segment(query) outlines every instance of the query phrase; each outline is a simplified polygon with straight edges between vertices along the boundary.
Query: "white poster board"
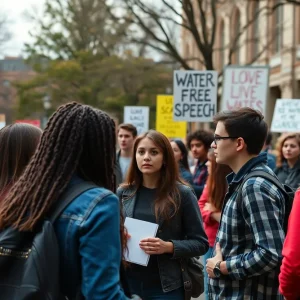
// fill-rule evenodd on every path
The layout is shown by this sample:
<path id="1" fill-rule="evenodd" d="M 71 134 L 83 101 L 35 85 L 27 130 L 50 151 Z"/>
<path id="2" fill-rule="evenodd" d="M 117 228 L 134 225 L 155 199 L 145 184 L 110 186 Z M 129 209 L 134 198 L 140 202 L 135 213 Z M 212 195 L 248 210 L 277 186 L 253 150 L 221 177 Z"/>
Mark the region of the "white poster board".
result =
<path id="1" fill-rule="evenodd" d="M 150 255 L 145 253 L 140 247 L 139 244 L 141 240 L 147 238 L 151 237 L 155 237 L 158 229 L 158 224 L 148 222 L 132 218 L 126 217 L 124 225 L 130 237 L 127 241 L 127 245 L 128 251 L 125 251 L 125 260 L 130 262 L 144 266 L 147 266 L 149 261 Z"/>
<path id="2" fill-rule="evenodd" d="M 173 120 L 176 121 L 203 122 L 209 122 L 213 120 L 213 116 L 217 113 L 217 99 L 218 79 L 218 75 L 216 71 L 174 71 L 173 86 L 174 84 L 174 99 Z"/>
<path id="3" fill-rule="evenodd" d="M 268 95 L 269 85 L 269 68 L 265 66 L 242 67 L 236 66 L 227 66 L 224 70 L 224 76 L 222 94 L 222 110 L 230 110 L 237 109 L 243 107 L 250 107 L 259 111 L 265 116 L 266 111 L 266 107 Z"/>
<path id="4" fill-rule="evenodd" d="M 138 135 L 145 132 L 150 129 L 149 128 L 149 107 L 143 106 L 125 106 L 124 109 L 124 123 L 128 123 L 134 125 L 137 129 Z"/>
<path id="5" fill-rule="evenodd" d="M 272 132 L 300 132 L 300 99 L 277 99 L 274 111 L 271 128 Z"/>

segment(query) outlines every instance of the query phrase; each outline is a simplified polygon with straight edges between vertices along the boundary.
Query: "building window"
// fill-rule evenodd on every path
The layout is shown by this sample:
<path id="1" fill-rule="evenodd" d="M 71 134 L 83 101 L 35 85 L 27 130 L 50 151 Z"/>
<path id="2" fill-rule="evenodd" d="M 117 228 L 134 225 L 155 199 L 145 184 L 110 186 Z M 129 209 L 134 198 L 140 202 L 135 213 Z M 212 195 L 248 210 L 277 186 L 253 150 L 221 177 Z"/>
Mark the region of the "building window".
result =
<path id="1" fill-rule="evenodd" d="M 299 31 L 300 25 L 300 6 L 297 6 L 296 9 L 296 17 L 294 21 L 295 25 L 296 25 L 294 31 L 295 29 L 296 39 L 296 44 L 300 45 L 300 29 Z"/>
<path id="2" fill-rule="evenodd" d="M 232 42 L 231 47 L 233 47 L 232 50 L 233 55 L 232 56 L 232 63 L 235 64 L 240 64 L 240 54 L 241 40 L 241 36 L 237 37 L 240 33 L 241 24 L 240 17 L 240 11 L 236 8 L 233 13 L 233 15 L 231 23 L 231 38 Z"/>
<path id="3" fill-rule="evenodd" d="M 275 37 L 274 50 L 274 54 L 276 54 L 280 52 L 282 47 L 283 31 L 283 6 L 278 6 L 275 12 L 274 18 L 275 18 L 274 22 L 275 28 Z"/>
<path id="4" fill-rule="evenodd" d="M 225 27 L 223 19 L 220 23 L 220 53 L 219 57 L 220 61 L 220 68 L 222 69 L 224 67 L 225 61 L 225 52 L 226 54 L 225 47 Z"/>
<path id="5" fill-rule="evenodd" d="M 253 25 L 253 46 L 252 51 L 253 49 L 252 55 L 252 59 L 255 60 L 259 52 L 259 3 L 257 2 L 253 2 L 254 7 L 253 10 L 253 18 L 255 18 Z"/>

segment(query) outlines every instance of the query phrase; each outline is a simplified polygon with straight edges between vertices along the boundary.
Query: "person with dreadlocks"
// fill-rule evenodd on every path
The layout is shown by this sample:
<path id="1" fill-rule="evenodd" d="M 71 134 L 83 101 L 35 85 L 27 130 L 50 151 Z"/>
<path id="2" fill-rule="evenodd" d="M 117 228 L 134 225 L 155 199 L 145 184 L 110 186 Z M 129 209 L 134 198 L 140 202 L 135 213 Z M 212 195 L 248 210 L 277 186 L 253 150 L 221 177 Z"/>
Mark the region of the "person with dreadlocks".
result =
<path id="1" fill-rule="evenodd" d="M 73 102 L 59 107 L 50 119 L 43 133 L 38 147 L 30 163 L 23 174 L 3 200 L 0 209 L 0 230 L 10 226 L 22 231 L 33 230 L 37 225 L 51 210 L 60 199 L 65 190 L 74 187 L 83 181 L 91 182 L 98 186 L 84 192 L 71 202 L 55 222 L 54 226 L 60 250 L 61 272 L 61 292 L 70 299 L 75 299 L 78 295 L 78 289 L 82 293 L 81 298 L 89 300 L 120 300 L 127 299 L 120 285 L 120 278 L 119 273 L 124 242 L 124 230 L 120 216 L 120 207 L 118 198 L 113 193 L 115 186 L 114 173 L 116 136 L 114 121 L 104 112 L 91 107 Z"/>

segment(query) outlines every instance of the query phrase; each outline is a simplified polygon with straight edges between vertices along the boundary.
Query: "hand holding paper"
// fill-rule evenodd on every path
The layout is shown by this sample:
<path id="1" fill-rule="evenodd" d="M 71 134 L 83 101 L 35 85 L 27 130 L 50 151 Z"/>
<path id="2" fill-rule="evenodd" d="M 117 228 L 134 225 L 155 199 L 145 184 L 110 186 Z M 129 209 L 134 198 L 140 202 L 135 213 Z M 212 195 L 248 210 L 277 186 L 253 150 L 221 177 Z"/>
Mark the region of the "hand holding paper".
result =
<path id="1" fill-rule="evenodd" d="M 130 237 L 127 241 L 128 252 L 125 253 L 125 259 L 130 262 L 146 266 L 148 265 L 149 257 L 150 255 L 146 253 L 141 249 L 140 245 L 140 241 L 148 237 L 155 237 L 158 228 L 158 224 L 143 221 L 127 217 L 124 224 Z"/>
<path id="2" fill-rule="evenodd" d="M 140 244 L 141 249 L 145 251 L 145 253 L 152 255 L 153 254 L 173 253 L 174 248 L 172 242 L 166 242 L 162 240 L 159 238 L 147 238 L 142 240 L 141 240 L 139 246 Z"/>

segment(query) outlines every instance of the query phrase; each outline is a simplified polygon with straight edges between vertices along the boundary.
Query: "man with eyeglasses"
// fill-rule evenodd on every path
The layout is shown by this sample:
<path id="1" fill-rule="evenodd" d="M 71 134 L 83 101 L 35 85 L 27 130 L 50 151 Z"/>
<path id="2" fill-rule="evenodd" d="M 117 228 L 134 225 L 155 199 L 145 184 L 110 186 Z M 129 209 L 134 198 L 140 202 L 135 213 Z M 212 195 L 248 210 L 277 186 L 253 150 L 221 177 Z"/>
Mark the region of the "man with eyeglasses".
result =
<path id="1" fill-rule="evenodd" d="M 222 112 L 215 116 L 216 129 L 212 145 L 217 163 L 229 165 L 233 172 L 227 177 L 229 189 L 224 201 L 219 230 L 217 234 L 213 257 L 207 260 L 206 267 L 209 277 L 209 299 L 283 299 L 278 290 L 278 274 L 282 257 L 281 253 L 285 236 L 283 228 L 285 200 L 284 195 L 273 183 L 262 177 L 251 177 L 243 183 L 243 178 L 255 170 L 261 170 L 275 176 L 273 172 L 267 165 L 267 153 L 260 153 L 265 141 L 268 129 L 261 113 L 250 108 L 242 108 L 235 111 Z M 241 198 L 237 197 L 241 188 Z"/>

